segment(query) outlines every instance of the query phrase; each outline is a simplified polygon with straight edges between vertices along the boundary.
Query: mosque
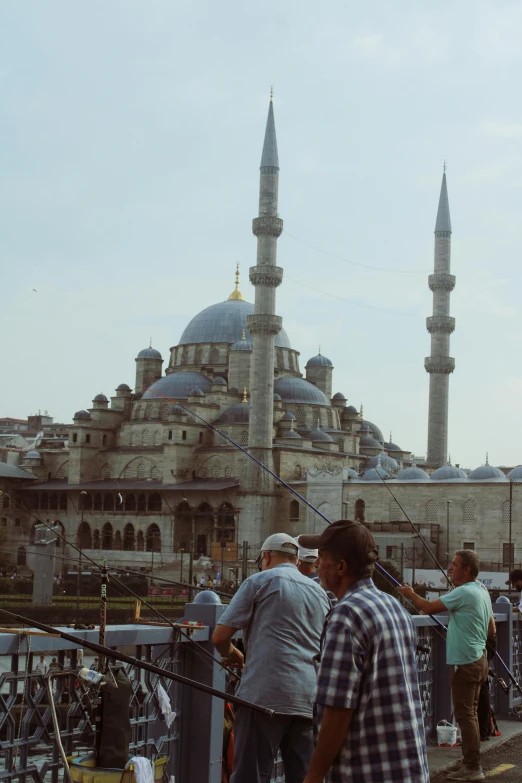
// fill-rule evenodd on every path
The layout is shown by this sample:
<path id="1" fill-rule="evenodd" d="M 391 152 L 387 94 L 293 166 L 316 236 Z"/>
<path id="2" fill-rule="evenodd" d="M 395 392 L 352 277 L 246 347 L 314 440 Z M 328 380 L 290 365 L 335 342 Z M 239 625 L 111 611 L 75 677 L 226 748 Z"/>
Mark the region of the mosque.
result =
<path id="1" fill-rule="evenodd" d="M 90 407 L 76 411 L 64 448 L 30 449 L 17 467 L 0 464 L 0 489 L 5 488 L 1 521 L 18 565 L 32 567 L 35 516 L 58 523 L 66 536 L 97 559 L 147 569 L 164 563 L 182 569 L 191 548 L 206 571 L 227 578 L 222 569 L 244 559 L 247 544 L 255 549 L 269 533 L 280 529 L 293 535 L 324 527 L 324 520 L 294 498 L 282 485 L 232 444 L 233 440 L 304 496 L 329 519 L 356 518 L 370 525 L 389 561 L 412 548 L 412 534 L 405 512 L 423 533 L 439 557 L 464 545 L 481 551 L 483 558 L 506 568 L 521 557 L 512 544 L 521 525 L 522 505 L 510 500 L 514 480 L 522 480 L 522 466 L 508 474 L 488 463 L 469 473 L 447 463 L 449 378 L 456 364 L 449 354 L 449 342 L 456 323 L 450 315 L 450 295 L 456 283 L 451 271 L 451 228 L 446 172 L 443 176 L 436 221 L 434 271 L 427 280 L 433 295 L 433 314 L 426 320 L 432 348 L 424 366 L 430 377 L 427 459 L 415 462 L 410 451 L 385 438 L 381 429 L 363 416 L 333 384 L 333 362 L 320 352 L 307 360 L 302 374 L 297 352 L 276 313 L 276 290 L 283 280 L 283 269 L 277 265 L 277 240 L 284 227 L 278 211 L 279 164 L 273 106 L 270 101 L 261 160 L 259 214 L 252 223 L 257 242 L 257 262 L 248 270 L 256 301 L 248 303 L 241 292 L 237 268 L 235 287 L 226 300 L 207 306 L 188 323 L 177 345 L 170 349 L 164 372 L 162 354 L 151 345 L 137 354 L 134 389 L 122 382 L 110 399 L 97 393 Z"/>

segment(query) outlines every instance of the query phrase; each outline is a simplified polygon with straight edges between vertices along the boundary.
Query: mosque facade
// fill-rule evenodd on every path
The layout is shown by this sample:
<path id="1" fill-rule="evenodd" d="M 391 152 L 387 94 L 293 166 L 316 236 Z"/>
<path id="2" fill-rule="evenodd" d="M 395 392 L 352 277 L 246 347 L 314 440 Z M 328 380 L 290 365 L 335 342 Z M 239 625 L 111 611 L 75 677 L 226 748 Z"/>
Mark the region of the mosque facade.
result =
<path id="1" fill-rule="evenodd" d="M 442 183 L 435 230 L 435 266 L 428 282 L 433 293 L 433 314 L 427 322 L 432 351 L 424 365 L 430 377 L 428 459 L 416 464 L 410 451 L 397 445 L 333 388 L 333 362 L 320 352 L 307 361 L 301 373 L 299 352 L 293 347 L 277 312 L 276 293 L 283 280 L 283 269 L 277 265 L 277 240 L 284 226 L 278 210 L 279 164 L 273 106 L 270 102 L 261 161 L 259 213 L 252 223 L 257 242 L 257 263 L 249 269 L 249 279 L 255 289 L 254 304 L 246 301 L 240 290 L 238 269 L 234 291 L 225 300 L 207 307 L 191 320 L 165 359 L 151 344 L 136 356 L 134 389 L 122 382 L 110 398 L 97 393 L 90 406 L 75 412 L 65 447 L 27 450 L 19 466 L 0 465 L 1 523 L 13 563 L 32 566 L 35 517 L 58 523 L 65 537 L 97 559 L 149 569 L 153 562 L 182 566 L 191 548 L 210 573 L 240 561 L 245 542 L 255 549 L 268 534 L 281 529 L 293 535 L 324 527 L 324 520 L 298 501 L 281 484 L 233 444 L 238 444 L 311 502 L 327 519 L 355 518 L 370 524 L 389 559 L 397 559 L 397 548 L 409 552 L 413 534 L 406 515 L 418 526 L 439 558 L 466 543 L 488 554 L 486 559 L 506 566 L 519 560 L 518 549 L 508 545 L 520 528 L 522 503 L 509 501 L 510 480 L 522 479 L 522 467 L 508 475 L 488 463 L 469 474 L 447 463 L 449 380 L 455 362 L 449 355 L 449 338 L 455 324 L 449 313 L 449 298 L 456 281 L 450 272 L 451 225 L 445 172 Z M 74 550 L 63 546 L 63 553 L 75 558 Z"/>

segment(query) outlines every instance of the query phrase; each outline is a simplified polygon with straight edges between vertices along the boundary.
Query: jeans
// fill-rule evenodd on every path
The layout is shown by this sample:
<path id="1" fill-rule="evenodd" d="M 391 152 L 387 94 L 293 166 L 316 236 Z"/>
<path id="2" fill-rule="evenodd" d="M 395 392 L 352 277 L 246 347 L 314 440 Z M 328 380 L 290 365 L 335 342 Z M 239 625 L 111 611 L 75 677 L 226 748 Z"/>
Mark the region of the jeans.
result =
<path id="1" fill-rule="evenodd" d="M 231 783 L 269 783 L 278 749 L 280 749 L 284 765 L 285 783 L 302 783 L 308 770 L 313 751 L 312 719 L 294 715 L 277 715 L 271 718 L 244 707 L 237 707 L 235 711 L 234 732 L 234 760 Z"/>
<path id="2" fill-rule="evenodd" d="M 488 678 L 488 664 L 485 652 L 482 657 L 473 663 L 456 666 L 451 677 L 451 686 L 454 714 L 461 731 L 463 759 L 465 766 L 471 769 L 478 769 L 480 765 L 480 733 L 477 710 L 481 686 Z"/>

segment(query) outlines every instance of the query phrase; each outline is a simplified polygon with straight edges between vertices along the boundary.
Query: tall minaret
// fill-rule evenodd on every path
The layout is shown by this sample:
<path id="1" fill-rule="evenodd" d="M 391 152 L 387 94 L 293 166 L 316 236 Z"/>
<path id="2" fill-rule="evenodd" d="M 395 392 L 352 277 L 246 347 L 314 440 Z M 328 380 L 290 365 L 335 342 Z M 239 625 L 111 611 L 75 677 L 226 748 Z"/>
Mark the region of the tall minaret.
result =
<path id="1" fill-rule="evenodd" d="M 446 177 L 446 165 L 444 169 L 435 228 L 434 274 L 430 275 L 428 279 L 430 289 L 433 293 L 433 315 L 427 318 L 427 329 L 431 336 L 431 354 L 425 360 L 425 369 L 430 375 L 427 462 L 431 465 L 440 466 L 446 464 L 448 449 L 448 414 L 449 374 L 453 372 L 456 361 L 449 355 L 450 337 L 455 328 L 455 319 L 450 316 L 450 294 L 455 286 L 455 276 L 450 274 L 451 254 L 451 225 Z"/>
<path id="2" fill-rule="evenodd" d="M 259 216 L 253 220 L 253 232 L 257 239 L 257 265 L 250 268 L 250 281 L 255 287 L 255 310 L 253 315 L 247 317 L 247 327 L 253 338 L 250 398 L 249 436 L 248 440 L 249 450 L 269 467 L 273 467 L 272 450 L 273 426 L 273 398 L 275 351 L 275 337 L 282 328 L 282 318 L 275 315 L 276 288 L 282 283 L 283 270 L 276 265 L 277 241 L 283 230 L 283 222 L 278 216 L 278 188 L 279 166 L 272 97 L 271 92 L 260 170 Z"/>

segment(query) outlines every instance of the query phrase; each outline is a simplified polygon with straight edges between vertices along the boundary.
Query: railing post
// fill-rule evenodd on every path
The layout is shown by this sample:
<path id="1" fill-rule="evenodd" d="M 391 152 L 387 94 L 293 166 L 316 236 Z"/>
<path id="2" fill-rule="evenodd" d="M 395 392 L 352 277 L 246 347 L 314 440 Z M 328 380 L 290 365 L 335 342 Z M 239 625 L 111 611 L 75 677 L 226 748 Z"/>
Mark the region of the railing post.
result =
<path id="1" fill-rule="evenodd" d="M 180 780 L 192 783 L 220 783 L 221 777 L 224 719 L 224 700 L 182 685 L 182 690 L 180 723 L 182 732 L 179 743 L 179 749 L 181 757 Z M 212 633 L 225 609 L 217 595 L 208 590 L 197 594 L 194 603 L 186 603 L 184 620 L 200 622 L 209 628 L 209 640 L 198 645 L 214 655 L 219 661 L 211 642 Z M 202 683 L 221 690 L 225 690 L 225 672 L 219 665 L 215 664 L 205 655 L 198 654 L 192 645 L 184 644 L 184 660 L 183 674 Z"/>
<path id="2" fill-rule="evenodd" d="M 493 609 L 494 613 L 505 615 L 505 621 L 500 621 L 496 623 L 497 635 L 497 649 L 499 654 L 510 670 L 513 671 L 513 614 L 511 602 L 504 596 L 500 596 L 495 603 Z M 495 697 L 495 713 L 499 718 L 508 719 L 513 705 L 513 687 L 508 698 L 496 684 L 496 688 Z M 502 677 L 509 685 L 509 679 L 498 661 L 495 661 L 495 670 L 498 677 Z"/>
<path id="3" fill-rule="evenodd" d="M 433 721 L 434 733 L 436 733 L 436 727 L 438 722 L 442 720 L 451 720 L 453 709 L 452 704 L 451 693 L 450 676 L 451 672 L 450 667 L 446 662 L 446 640 L 444 632 L 435 625 L 433 634 L 434 666 L 433 689 Z M 447 626 L 448 620 L 447 616 L 438 615 L 438 619 Z"/>

